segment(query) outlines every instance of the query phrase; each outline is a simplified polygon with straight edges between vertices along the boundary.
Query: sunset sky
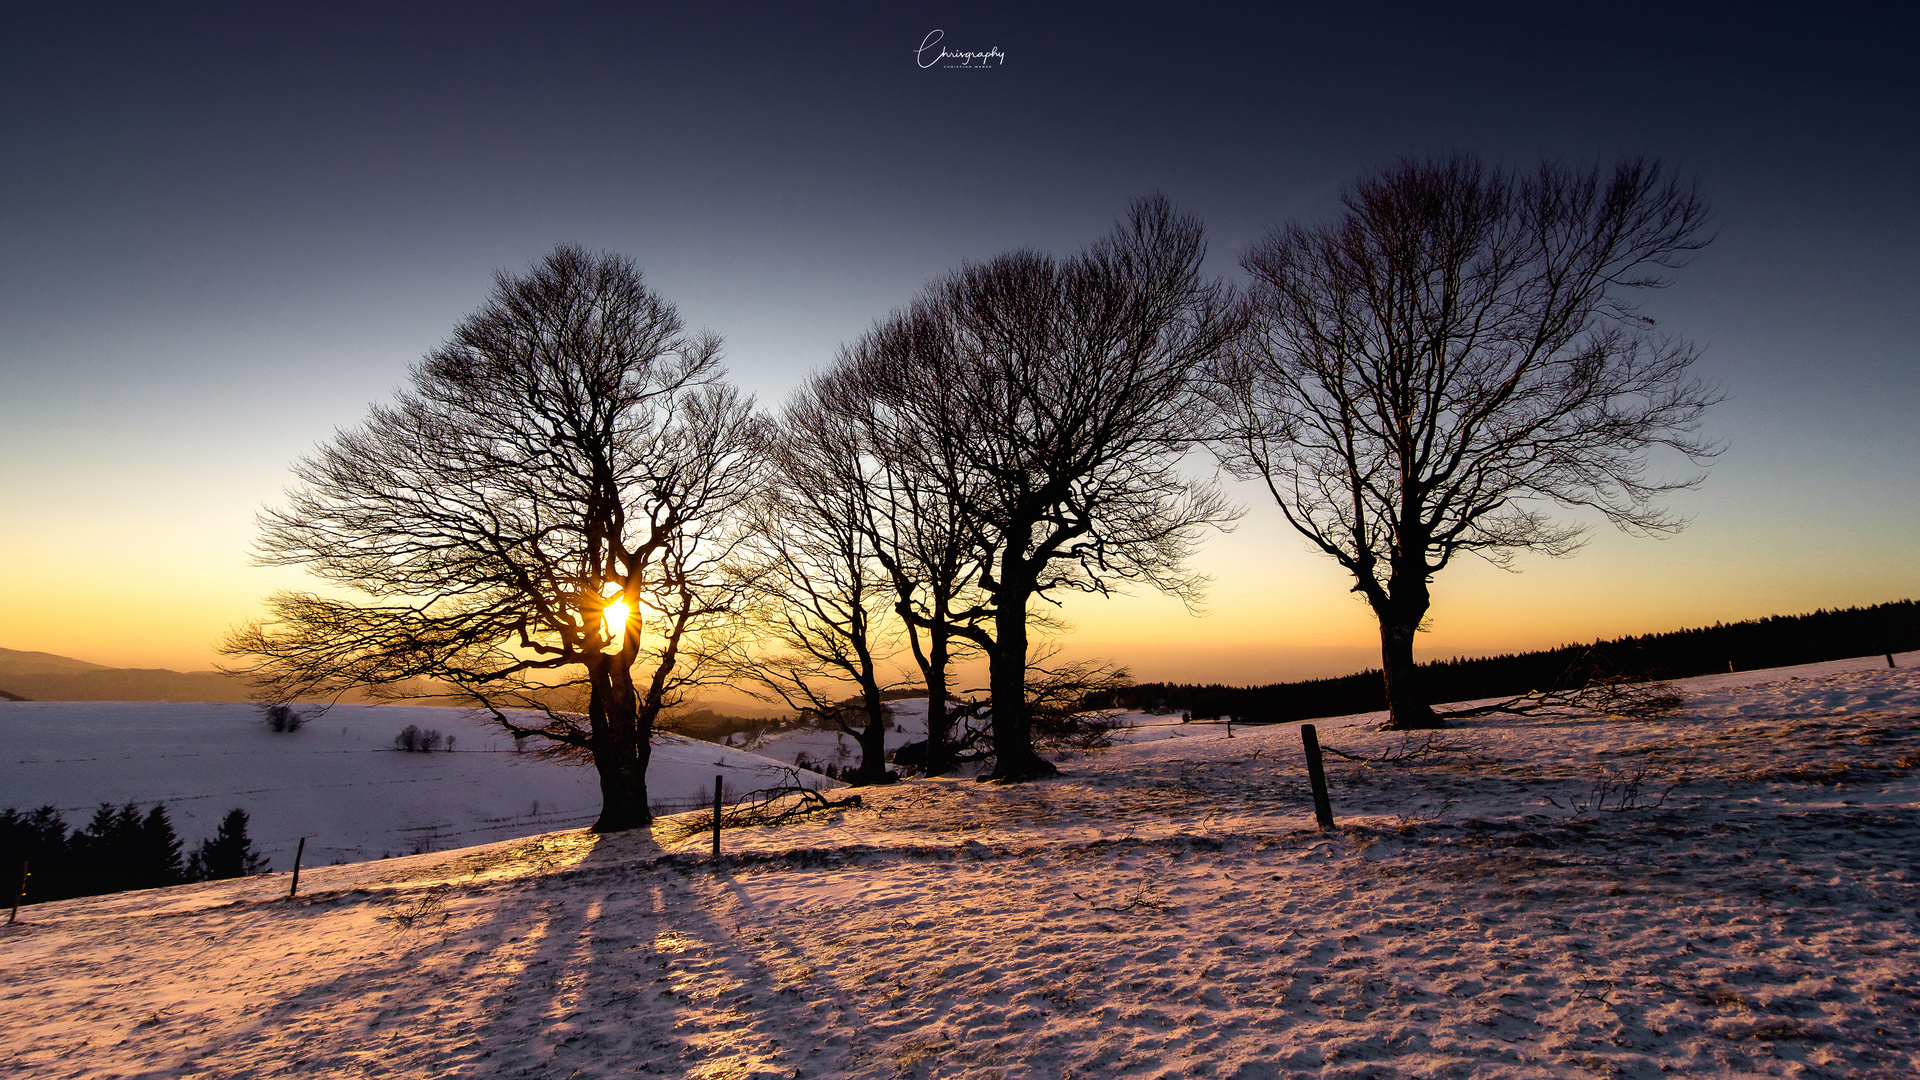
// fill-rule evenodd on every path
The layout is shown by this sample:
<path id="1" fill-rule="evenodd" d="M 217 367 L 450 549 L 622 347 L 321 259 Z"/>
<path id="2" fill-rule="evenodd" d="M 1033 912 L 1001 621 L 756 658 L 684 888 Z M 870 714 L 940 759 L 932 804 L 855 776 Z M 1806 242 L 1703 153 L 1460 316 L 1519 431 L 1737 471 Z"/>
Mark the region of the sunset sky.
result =
<path id="1" fill-rule="evenodd" d="M 1710 6 L 1422 5 L 1168 5 L 1163 12 L 1041 5 L 738 5 L 690 14 L 678 5 L 461 5 L 5 5 L 0 28 L 0 644 L 120 666 L 209 667 L 216 639 L 299 573 L 249 566 L 254 513 L 281 497 L 290 462 L 391 394 L 412 362 L 482 300 L 496 269 L 520 270 L 562 241 L 630 254 L 691 324 L 723 334 L 731 376 L 769 406 L 932 276 L 1019 245 L 1069 252 L 1108 229 L 1131 197 L 1160 190 L 1208 224 L 1213 273 L 1238 281 L 1237 253 L 1277 223 L 1330 215 L 1343 182 L 1400 156 L 1467 149 L 1515 166 L 1652 153 L 1697 179 L 1716 212 L 1717 240 L 1644 310 L 1705 348 L 1699 371 L 1729 395 L 1707 424 L 1729 446 L 1702 486 L 1671 501 L 1693 524 L 1670 540 L 1629 539 L 1603 526 L 1573 559 L 1521 558 L 1518 574 L 1460 564 L 1437 578 L 1427 655 L 1502 650 L 1920 595 L 1920 101 L 1911 53 L 1920 21 L 1827 4 L 1794 17 Z M 1375 650 L 1371 620 L 1344 580 L 1247 488 L 1247 517 L 1200 556 L 1215 583 L 1204 618 L 1155 595 L 1071 603 L 1075 651 L 1116 657 L 1142 677 L 1262 681 L 1363 667 Z M 977 71 L 919 65 L 942 48 L 1004 55 Z"/>

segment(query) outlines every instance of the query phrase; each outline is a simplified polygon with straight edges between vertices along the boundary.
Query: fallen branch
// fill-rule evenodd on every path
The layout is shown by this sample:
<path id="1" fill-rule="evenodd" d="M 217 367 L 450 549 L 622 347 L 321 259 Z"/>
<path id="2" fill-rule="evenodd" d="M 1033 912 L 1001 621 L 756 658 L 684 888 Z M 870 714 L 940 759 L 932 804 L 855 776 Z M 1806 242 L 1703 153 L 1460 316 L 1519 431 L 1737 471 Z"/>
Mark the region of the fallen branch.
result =
<path id="1" fill-rule="evenodd" d="M 789 783 L 751 791 L 731 805 L 723 808 L 720 819 L 721 829 L 782 825 L 827 810 L 860 807 L 863 801 L 859 793 L 838 799 L 830 798 L 799 780 L 798 768 L 784 767 Z M 713 828 L 713 811 L 676 818 L 667 826 L 668 840 L 675 841 Z"/>
<path id="2" fill-rule="evenodd" d="M 1451 720 L 1501 713 L 1528 715 L 1551 709 L 1578 709 L 1638 719 L 1649 719 L 1669 715 L 1684 705 L 1684 699 L 1671 684 L 1663 681 L 1637 682 L 1602 680 L 1571 690 L 1533 691 L 1504 701 L 1472 708 L 1441 713 L 1442 719 Z"/>
<path id="3" fill-rule="evenodd" d="M 1119 906 L 1104 906 L 1092 903 L 1091 899 L 1077 892 L 1072 894 L 1078 899 L 1090 904 L 1091 910 L 1118 913 L 1126 913 L 1137 908 L 1143 908 L 1162 913 L 1171 909 L 1171 905 L 1158 898 L 1153 887 L 1143 880 L 1137 887 L 1131 899 L 1126 904 Z"/>
<path id="4" fill-rule="evenodd" d="M 448 915 L 441 910 L 445 901 L 446 885 L 436 885 L 410 898 L 395 899 L 388 906 L 390 913 L 377 917 L 377 921 L 388 921 L 394 923 L 397 931 L 403 932 L 412 930 L 417 925 L 429 922 L 446 922 Z"/>
<path id="5" fill-rule="evenodd" d="M 1428 758 L 1467 753 L 1477 748 L 1466 743 L 1446 740 L 1439 732 L 1427 732 L 1419 735 L 1409 733 L 1402 738 L 1398 746 L 1389 747 L 1376 754 L 1357 754 L 1346 752 L 1325 743 L 1319 744 L 1323 753 L 1365 765 L 1402 765 Z"/>

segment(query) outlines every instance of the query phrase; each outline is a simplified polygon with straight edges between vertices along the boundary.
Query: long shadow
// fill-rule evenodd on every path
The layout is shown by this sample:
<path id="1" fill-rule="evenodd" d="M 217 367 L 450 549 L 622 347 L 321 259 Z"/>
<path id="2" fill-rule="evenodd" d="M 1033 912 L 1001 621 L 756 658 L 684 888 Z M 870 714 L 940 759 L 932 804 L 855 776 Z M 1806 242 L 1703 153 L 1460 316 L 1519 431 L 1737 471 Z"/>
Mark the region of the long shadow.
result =
<path id="1" fill-rule="evenodd" d="M 741 1073 L 780 1067 L 795 1049 L 776 1045 L 766 1024 L 749 1022 L 772 974 L 755 966 L 751 949 L 714 917 L 694 876 L 711 870 L 660 849 L 645 832 L 597 838 L 584 858 L 509 876 L 422 869 L 376 886 L 258 906 L 294 923 L 263 926 L 236 945 L 259 954 L 273 951 L 277 935 L 293 941 L 329 932 L 326 920 L 343 920 L 338 937 L 353 953 L 328 962 L 337 969 L 312 982 L 291 978 L 284 993 L 257 995 L 241 1024 L 225 1024 L 183 1053 L 177 1043 L 155 1047 L 164 1074 L 253 1075 L 296 1066 L 305 1071 L 364 1071 L 373 1064 L 416 1074 L 539 1077 L 686 1073 L 705 1064 Z"/>

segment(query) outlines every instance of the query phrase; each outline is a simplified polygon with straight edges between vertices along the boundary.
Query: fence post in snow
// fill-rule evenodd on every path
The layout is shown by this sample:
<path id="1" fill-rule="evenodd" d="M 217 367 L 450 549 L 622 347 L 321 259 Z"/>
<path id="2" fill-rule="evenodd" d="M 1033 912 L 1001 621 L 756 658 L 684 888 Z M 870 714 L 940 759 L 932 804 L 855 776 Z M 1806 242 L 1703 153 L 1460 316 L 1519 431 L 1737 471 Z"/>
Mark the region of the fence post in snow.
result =
<path id="1" fill-rule="evenodd" d="M 721 775 L 716 775 L 714 789 L 712 837 L 712 856 L 717 863 L 721 856 L 721 819 L 723 790 L 723 779 Z"/>
<path id="2" fill-rule="evenodd" d="M 1335 827 L 1324 769 L 1315 727 L 1311 724 L 1302 724 L 1300 728 L 1303 742 L 1318 825 L 1323 829 L 1331 829 Z"/>
<path id="3" fill-rule="evenodd" d="M 24 897 L 30 869 L 29 862 L 23 859 L 19 885 L 8 921 L 8 925 L 14 925 L 17 921 L 17 914 Z"/>
<path id="4" fill-rule="evenodd" d="M 1887 664 L 1889 668 L 1893 668 L 1897 667 L 1894 660 L 1893 656 L 1889 651 L 1886 655 Z"/>
<path id="5" fill-rule="evenodd" d="M 297 893 L 301 863 L 304 851 L 304 837 L 301 837 L 296 850 L 296 858 L 293 866 L 292 877 L 289 894 L 289 899 L 293 898 Z"/>

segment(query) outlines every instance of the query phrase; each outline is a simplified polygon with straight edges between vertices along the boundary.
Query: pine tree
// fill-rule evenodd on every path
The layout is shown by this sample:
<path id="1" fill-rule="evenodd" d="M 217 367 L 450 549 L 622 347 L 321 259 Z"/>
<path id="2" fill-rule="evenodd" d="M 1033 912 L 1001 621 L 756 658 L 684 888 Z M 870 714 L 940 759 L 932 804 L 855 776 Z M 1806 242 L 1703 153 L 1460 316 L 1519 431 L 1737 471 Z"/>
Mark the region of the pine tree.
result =
<path id="1" fill-rule="evenodd" d="M 182 843 L 177 837 L 163 804 L 156 804 L 148 813 L 141 823 L 136 857 L 131 868 L 136 888 L 156 888 L 180 883 L 185 880 L 182 862 Z"/>
<path id="2" fill-rule="evenodd" d="M 55 807 L 47 805 L 23 815 L 10 807 L 0 817 L 0 885 L 4 883 L 9 901 L 20 885 L 20 875 L 23 865 L 30 867 L 31 876 L 24 899 L 28 903 L 62 898 L 71 894 L 66 891 L 67 834 L 68 826 Z"/>
<path id="3" fill-rule="evenodd" d="M 223 820 L 215 837 L 203 841 L 190 857 L 187 874 L 191 880 L 220 880 L 262 873 L 268 869 L 269 860 L 253 851 L 247 832 L 249 816 L 243 809 L 233 808 Z"/>
<path id="4" fill-rule="evenodd" d="M 82 896 L 114 892 L 139 887 L 137 874 L 144 821 L 135 803 L 118 808 L 103 802 L 85 828 L 72 836 L 68 845 L 71 873 L 69 895 Z"/>

